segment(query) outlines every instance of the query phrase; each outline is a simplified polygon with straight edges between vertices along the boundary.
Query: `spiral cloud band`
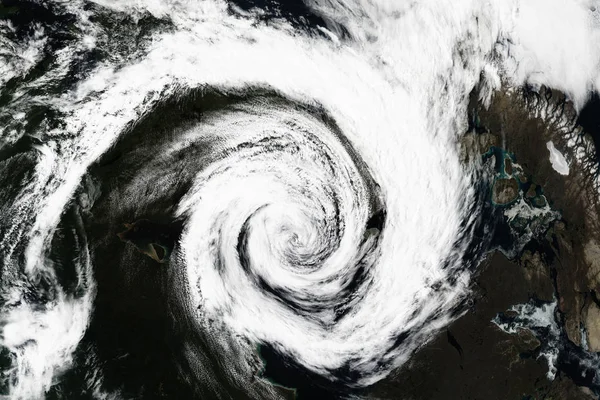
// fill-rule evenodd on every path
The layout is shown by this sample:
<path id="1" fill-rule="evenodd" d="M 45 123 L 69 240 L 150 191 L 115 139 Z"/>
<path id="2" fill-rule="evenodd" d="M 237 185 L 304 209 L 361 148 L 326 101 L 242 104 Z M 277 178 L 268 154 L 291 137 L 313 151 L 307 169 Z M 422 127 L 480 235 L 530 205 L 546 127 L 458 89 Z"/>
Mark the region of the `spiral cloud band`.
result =
<path id="1" fill-rule="evenodd" d="M 407 360 L 416 349 L 463 312 L 460 305 L 468 299 L 470 276 L 475 266 L 473 231 L 481 226 L 476 168 L 460 164 L 456 138 L 465 131 L 468 95 L 479 81 L 485 94 L 501 85 L 550 84 L 563 90 L 579 103 L 596 81 L 598 54 L 589 55 L 588 48 L 598 48 L 597 14 L 580 2 L 552 1 L 554 7 L 533 2 L 312 2 L 307 5 L 327 26 L 305 26 L 284 17 L 265 21 L 260 10 L 243 11 L 237 4 L 221 2 L 94 2 L 93 8 L 76 1 L 67 5 L 56 2 L 62 13 L 72 15 L 80 34 L 63 47 L 50 70 L 24 85 L 2 112 L 12 119 L 2 134 L 12 144 L 24 137 L 24 117 L 43 102 L 53 111 L 37 128 L 30 151 L 3 161 L 2 168 L 23 178 L 6 188 L 11 197 L 2 203 L 2 343 L 10 354 L 12 366 L 5 374 L 13 398 L 40 398 L 68 368 L 91 323 L 100 323 L 112 296 L 143 284 L 148 262 L 167 265 L 161 276 L 167 313 L 181 331 L 188 330 L 180 364 L 202 364 L 190 374 L 213 388 L 205 348 L 191 339 L 197 335 L 222 358 L 221 367 L 230 372 L 226 380 L 241 391 L 246 378 L 260 371 L 256 347 L 265 344 L 322 378 L 360 388 L 378 381 Z M 161 21 L 131 52 L 126 39 L 106 39 L 106 29 L 94 16 L 103 13 L 126 15 L 139 22 L 147 14 Z M 39 93 L 34 90 L 65 78 L 66 71 L 94 48 L 110 54 L 82 71 L 68 90 Z M 547 29 L 533 11 L 538 6 L 554 19 L 557 15 L 577 23 L 569 39 Z M 42 56 L 40 42 L 33 37 L 26 44 L 33 60 Z M 99 391 L 103 380 L 93 375 L 89 384 Z M 537 32 L 544 32 L 548 41 L 532 41 Z M 570 59 L 577 59 L 578 74 L 572 74 Z M 125 51 L 114 44 L 123 40 Z"/>
<path id="2" fill-rule="evenodd" d="M 301 110 L 275 107 L 263 102 L 237 110 L 208 118 L 202 128 L 192 130 L 194 135 L 219 135 L 227 155 L 200 173 L 190 191 L 180 204 L 178 214 L 190 214 L 181 244 L 193 299 L 205 317 L 223 319 L 225 325 L 253 341 L 273 343 L 322 374 L 351 362 L 353 368 L 372 369 L 390 349 L 397 336 L 423 324 L 430 316 L 429 312 L 414 313 L 415 306 L 426 310 L 434 287 L 444 284 L 444 262 L 458 232 L 446 226 L 460 227 L 460 221 L 432 226 L 432 231 L 421 230 L 422 236 L 410 232 L 433 216 L 421 209 L 429 202 L 432 208 L 444 183 L 406 180 L 406 186 L 394 194 L 394 199 L 382 200 L 375 182 L 360 169 L 344 147 L 323 122 Z M 438 297 L 430 312 L 436 312 L 440 299 L 442 307 L 454 304 L 456 291 L 449 290 Z M 407 306 L 378 308 L 393 299 L 398 304 Z M 386 212 L 382 207 L 388 202 L 400 213 Z M 450 194 L 457 210 L 461 192 Z M 381 251 L 381 247 L 391 249 L 388 255 Z M 455 178 L 460 189 L 462 176 Z M 427 254 L 418 250 L 427 245 Z"/>

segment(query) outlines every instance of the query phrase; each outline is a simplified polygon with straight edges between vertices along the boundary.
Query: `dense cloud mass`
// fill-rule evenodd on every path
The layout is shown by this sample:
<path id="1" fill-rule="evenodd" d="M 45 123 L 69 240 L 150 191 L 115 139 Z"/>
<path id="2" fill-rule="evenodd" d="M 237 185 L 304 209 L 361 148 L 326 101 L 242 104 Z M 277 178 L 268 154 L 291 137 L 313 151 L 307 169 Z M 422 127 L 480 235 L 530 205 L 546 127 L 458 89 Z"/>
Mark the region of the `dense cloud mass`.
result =
<path id="1" fill-rule="evenodd" d="M 481 163 L 461 164 L 458 139 L 466 130 L 469 95 L 477 86 L 482 103 L 489 103 L 495 89 L 546 85 L 562 90 L 579 108 L 600 82 L 599 13 L 585 1 L 309 1 L 303 4 L 208 1 L 98 1 L 16 2 L 3 7 L 6 18 L 0 21 L 0 169 L 1 331 L 4 393 L 15 399 L 41 398 L 77 365 L 83 376 L 80 390 L 96 398 L 118 398 L 129 389 L 114 372 L 107 372 L 120 355 L 136 351 L 111 344 L 110 338 L 165 331 L 174 338 L 167 357 L 171 373 L 194 394 L 224 398 L 279 398 L 278 390 L 266 380 L 254 380 L 273 354 L 318 380 L 354 390 L 375 383 L 406 362 L 416 350 L 464 312 L 473 274 L 489 247 L 490 230 L 479 185 L 484 173 Z M 553 166 L 568 175 L 567 160 L 552 146 Z M 126 368 L 147 368 L 147 364 L 132 361 Z M 138 317 L 149 325 L 126 324 Z"/>

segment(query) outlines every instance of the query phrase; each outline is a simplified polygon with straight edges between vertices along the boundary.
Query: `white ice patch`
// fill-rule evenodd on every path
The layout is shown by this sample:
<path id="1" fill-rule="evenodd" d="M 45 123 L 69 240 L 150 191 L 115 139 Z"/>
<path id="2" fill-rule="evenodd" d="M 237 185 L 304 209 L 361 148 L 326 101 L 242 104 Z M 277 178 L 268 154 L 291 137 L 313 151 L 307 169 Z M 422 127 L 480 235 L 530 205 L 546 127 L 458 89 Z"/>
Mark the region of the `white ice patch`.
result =
<path id="1" fill-rule="evenodd" d="M 589 351 L 588 334 L 584 324 L 581 324 L 580 330 L 581 340 L 581 348 L 586 351 Z"/>
<path id="2" fill-rule="evenodd" d="M 555 316 L 557 301 L 552 302 L 537 306 L 532 302 L 513 306 L 508 310 L 517 314 L 515 318 L 503 318 L 511 320 L 508 322 L 503 322 L 499 316 L 493 319 L 492 322 L 505 332 L 511 334 L 516 334 L 521 329 L 535 330 L 535 328 L 548 328 L 548 334 L 546 339 L 542 346 L 539 356 L 546 359 L 548 366 L 547 378 L 554 381 L 557 371 L 556 363 L 559 353 L 560 329 L 556 321 Z"/>
<path id="3" fill-rule="evenodd" d="M 529 204 L 521 197 L 516 203 L 509 208 L 505 210 L 504 214 L 509 222 L 513 220 L 518 217 L 524 218 L 528 220 L 541 217 L 550 217 L 553 215 L 560 216 L 556 211 L 553 211 L 547 203 L 544 207 L 534 207 Z"/>
<path id="4" fill-rule="evenodd" d="M 550 154 L 550 161 L 552 166 L 555 171 L 562 175 L 569 175 L 569 166 L 567 161 L 564 156 L 554 145 L 552 141 L 548 141 L 546 144 Z"/>

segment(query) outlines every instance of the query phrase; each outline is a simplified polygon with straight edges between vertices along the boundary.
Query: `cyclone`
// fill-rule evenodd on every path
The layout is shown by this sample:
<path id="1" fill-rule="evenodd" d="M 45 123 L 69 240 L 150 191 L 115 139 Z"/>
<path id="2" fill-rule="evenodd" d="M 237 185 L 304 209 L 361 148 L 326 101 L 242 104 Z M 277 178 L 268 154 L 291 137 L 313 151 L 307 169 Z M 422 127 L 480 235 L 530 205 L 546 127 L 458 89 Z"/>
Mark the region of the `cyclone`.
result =
<path id="1" fill-rule="evenodd" d="M 377 176 L 323 105 L 303 103 L 263 89 L 249 88 L 237 93 L 195 91 L 160 104 L 90 169 L 80 195 L 89 201 L 90 232 L 99 232 L 91 241 L 100 244 L 94 265 L 104 272 L 116 258 L 125 272 L 138 269 L 130 264 L 140 261 L 133 248 L 168 266 L 168 274 L 177 282 L 164 291 L 173 311 L 192 319 L 196 329 L 214 340 L 235 364 L 235 353 L 245 354 L 249 366 L 256 364 L 256 345 L 268 345 L 317 374 L 352 386 L 368 384 L 402 359 L 431 331 L 447 323 L 457 305 L 463 300 L 471 262 L 463 259 L 475 221 L 459 213 L 459 220 L 435 225 L 433 231 L 421 231 L 424 236 L 414 236 L 415 224 L 426 224 L 428 219 L 443 217 L 419 211 L 429 203 L 433 211 L 437 202 L 453 201 L 457 210 L 464 199 L 473 204 L 460 213 L 477 210 L 478 199 L 469 184 L 470 175 L 456 166 L 456 192 L 444 193 L 445 182 L 424 182 L 421 176 L 407 174 L 401 188 L 388 192 L 378 181 Z M 349 380 L 347 370 L 362 378 Z M 443 172 L 432 151 L 433 164 Z M 229 336 L 244 338 L 231 344 Z M 129 247 L 113 239 L 117 234 Z M 407 217 L 422 214 L 424 221 Z M 149 272 L 139 269 L 139 280 Z M 425 256 L 418 249 L 430 246 Z M 395 249 L 387 256 L 385 248 Z M 106 258 L 116 251 L 120 256 Z M 379 310 L 383 304 L 396 304 Z M 228 340 L 218 340 L 226 333 Z"/>
<path id="2" fill-rule="evenodd" d="M 575 46 L 536 19 L 534 2 L 400 2 L 307 2 L 298 10 L 249 7 L 244 2 L 76 2 L 48 2 L 49 17 L 22 32 L 13 22 L 1 25 L 1 43 L 7 50 L 0 66 L 5 104 L 1 111 L 6 152 L 0 153 L 3 181 L 0 249 L 2 256 L 2 355 L 10 366 L 2 371 L 3 391 L 12 398 L 41 398 L 47 393 L 68 393 L 59 384 L 65 375 L 79 378 L 92 398 L 125 398 L 147 382 L 118 383 L 120 371 L 162 364 L 151 355 L 159 351 L 157 343 L 136 338 L 169 333 L 167 369 L 190 389 L 189 395 L 244 398 L 280 398 L 277 389 L 266 379 L 254 380 L 269 364 L 264 351 L 318 379 L 345 389 L 362 389 L 386 377 L 443 328 L 467 311 L 472 277 L 488 249 L 494 221 L 486 220 L 482 163 L 465 164 L 460 161 L 458 138 L 466 131 L 468 95 L 477 87 L 484 103 L 500 85 L 551 84 L 581 103 L 594 82 L 598 59 L 586 52 L 598 40 L 596 14 L 579 3 L 554 2 L 568 20 L 586 22 L 571 33 Z M 44 72 L 31 72 L 49 49 L 54 52 Z M 579 59 L 577 79 L 560 79 L 575 68 L 564 59 Z M 538 27 L 549 39 L 537 45 L 531 39 Z M 558 55 L 546 52 L 548 42 L 559 47 Z M 130 354 L 149 354 L 147 363 Z"/>

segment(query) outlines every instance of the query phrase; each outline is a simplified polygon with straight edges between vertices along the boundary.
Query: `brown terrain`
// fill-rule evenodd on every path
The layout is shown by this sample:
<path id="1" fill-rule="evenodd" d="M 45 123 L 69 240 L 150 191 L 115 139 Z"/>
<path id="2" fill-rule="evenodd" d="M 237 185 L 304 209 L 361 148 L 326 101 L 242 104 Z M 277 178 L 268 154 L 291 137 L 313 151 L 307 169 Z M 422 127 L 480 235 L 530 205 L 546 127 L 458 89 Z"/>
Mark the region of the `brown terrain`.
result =
<path id="1" fill-rule="evenodd" d="M 494 145 L 515 154 L 517 167 L 509 158 L 505 162 L 503 174 L 491 183 L 490 201 L 501 208 L 518 198 L 519 184 L 530 180 L 534 183 L 521 197 L 537 207 L 543 207 L 547 201 L 552 210 L 560 212 L 560 218 L 550 221 L 534 235 L 535 243 L 527 245 L 508 258 L 500 251 L 492 252 L 479 268 L 473 284 L 474 303 L 468 312 L 418 351 L 409 363 L 372 388 L 367 397 L 381 399 L 487 399 L 518 400 L 543 399 L 568 400 L 597 398 L 589 388 L 579 386 L 559 370 L 553 382 L 547 378 L 548 366 L 544 358 L 538 358 L 540 342 L 528 329 L 520 329 L 517 334 L 507 334 L 491 321 L 499 313 L 505 313 L 513 305 L 525 303 L 532 298 L 543 301 L 558 299 L 558 318 L 562 320 L 568 340 L 582 347 L 582 327 L 587 333 L 589 351 L 600 352 L 600 275 L 600 239 L 598 197 L 594 174 L 589 166 L 575 158 L 576 147 L 591 150 L 592 139 L 575 125 L 576 115 L 572 105 L 559 92 L 543 89 L 539 97 L 527 91 L 501 91 L 495 94 L 488 109 L 477 102 L 474 95 L 469 106 L 471 120 L 477 120 L 476 126 L 463 136 L 460 145 L 462 162 L 474 163 Z M 570 163 L 569 176 L 559 175 L 551 165 L 546 144 L 550 139 Z M 567 138 L 578 137 L 578 146 L 567 145 Z M 540 118 L 546 110 L 552 117 Z"/>

